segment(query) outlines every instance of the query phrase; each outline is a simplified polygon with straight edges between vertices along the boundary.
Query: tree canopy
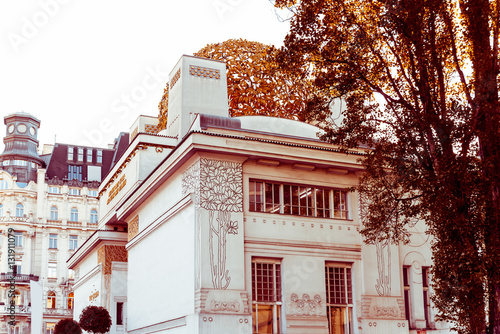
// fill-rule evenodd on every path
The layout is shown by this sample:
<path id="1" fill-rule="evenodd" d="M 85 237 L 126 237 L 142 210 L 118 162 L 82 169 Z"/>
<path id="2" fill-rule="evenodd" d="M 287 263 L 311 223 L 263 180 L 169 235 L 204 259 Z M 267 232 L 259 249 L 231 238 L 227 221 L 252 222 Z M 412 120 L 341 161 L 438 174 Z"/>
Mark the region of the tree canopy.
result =
<path id="1" fill-rule="evenodd" d="M 106 308 L 99 306 L 87 306 L 80 315 L 80 319 L 79 323 L 81 328 L 86 331 L 98 334 L 102 334 L 106 333 L 110 330 L 112 322 L 110 315 Z"/>
<path id="2" fill-rule="evenodd" d="M 209 44 L 193 55 L 226 62 L 228 88 L 229 112 L 231 116 L 252 115 L 265 115 L 300 120 L 304 120 L 306 106 L 314 97 L 311 80 L 304 77 L 281 70 L 275 60 L 276 49 L 264 44 L 240 39 L 231 39 L 221 43 Z M 168 82 L 159 105 L 159 112 L 160 128 L 165 128 L 168 111 Z"/>
<path id="3" fill-rule="evenodd" d="M 63 319 L 59 321 L 58 321 L 54 329 L 54 334 L 80 334 L 83 332 L 82 331 L 78 323 L 72 319 Z"/>
<path id="4" fill-rule="evenodd" d="M 465 333 L 500 333 L 500 270 L 498 264 L 500 252 L 500 159 L 498 81 L 499 2 L 484 0 L 394 0 L 389 1 L 349 0 L 276 0 L 275 6 L 293 11 L 290 31 L 277 58 L 283 69 L 298 76 L 314 78 L 314 86 L 326 101 L 339 97 L 345 98 L 347 105 L 344 120 L 340 127 L 330 126 L 328 102 L 318 99 L 307 107 L 306 117 L 315 120 L 326 129 L 325 138 L 347 148 L 364 144 L 370 147 L 363 159 L 366 170 L 358 188 L 360 194 L 370 196 L 367 221 L 362 231 L 367 243 L 388 239 L 395 243 L 407 240 L 409 225 L 416 219 L 424 219 L 432 236 L 434 300 L 442 319 L 453 322 L 459 331 Z"/>

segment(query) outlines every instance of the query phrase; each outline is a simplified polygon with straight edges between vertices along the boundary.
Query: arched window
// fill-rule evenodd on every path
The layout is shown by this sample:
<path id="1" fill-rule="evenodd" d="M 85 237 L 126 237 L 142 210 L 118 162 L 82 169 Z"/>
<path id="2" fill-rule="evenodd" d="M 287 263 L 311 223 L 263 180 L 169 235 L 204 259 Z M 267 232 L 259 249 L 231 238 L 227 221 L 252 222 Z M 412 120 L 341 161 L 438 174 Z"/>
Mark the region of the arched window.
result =
<path id="1" fill-rule="evenodd" d="M 78 210 L 76 208 L 72 208 L 71 211 L 70 221 L 75 222 L 79 221 L 78 220 Z"/>
<path id="2" fill-rule="evenodd" d="M 94 208 L 92 211 L 91 209 L 90 216 L 90 223 L 97 223 L 98 219 L 98 215 L 96 210 Z"/>
<path id="3" fill-rule="evenodd" d="M 16 206 L 16 217 L 23 217 L 24 213 L 24 208 L 22 204 L 20 203 L 19 202 Z"/>
<path id="4" fill-rule="evenodd" d="M 0 190 L 3 190 L 8 188 L 8 184 L 6 180 L 2 179 L 0 179 Z"/>
<path id="5" fill-rule="evenodd" d="M 56 296 L 55 292 L 51 291 L 49 291 L 47 297 L 47 308 L 54 309 L 56 308 Z"/>
<path id="6" fill-rule="evenodd" d="M 19 290 L 15 290 L 13 299 L 14 301 L 16 306 L 22 305 L 21 304 L 21 294 Z"/>
<path id="7" fill-rule="evenodd" d="M 68 298 L 67 307 L 69 309 L 73 309 L 74 301 L 74 293 L 72 292 L 68 294 Z"/>
<path id="8" fill-rule="evenodd" d="M 3 208 L 3 204 L 0 204 L 0 217 L 3 217 L 4 215 Z"/>
<path id="9" fill-rule="evenodd" d="M 50 210 L 50 220 L 58 220 L 58 210 L 56 206 L 52 206 Z"/>

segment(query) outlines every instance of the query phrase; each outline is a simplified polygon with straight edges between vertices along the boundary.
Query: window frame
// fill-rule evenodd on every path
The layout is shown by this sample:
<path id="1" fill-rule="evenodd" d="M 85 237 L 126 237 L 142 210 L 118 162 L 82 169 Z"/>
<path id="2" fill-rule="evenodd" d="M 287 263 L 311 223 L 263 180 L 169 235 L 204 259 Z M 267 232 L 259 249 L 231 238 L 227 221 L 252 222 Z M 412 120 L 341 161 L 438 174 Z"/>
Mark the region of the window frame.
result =
<path id="1" fill-rule="evenodd" d="M 61 188 L 56 186 L 49 186 L 49 191 L 47 191 L 51 194 L 61 194 Z"/>
<path id="2" fill-rule="evenodd" d="M 78 147 L 77 150 L 77 161 L 79 162 L 83 162 L 84 160 L 84 149 L 80 147 Z"/>
<path id="3" fill-rule="evenodd" d="M 18 203 L 17 205 L 16 203 L 16 217 L 24 217 L 24 205 L 22 203 Z"/>
<path id="4" fill-rule="evenodd" d="M 58 210 L 57 206 L 51 206 L 50 211 L 50 220 L 57 221 L 59 217 L 58 216 Z"/>
<path id="5" fill-rule="evenodd" d="M 76 250 L 78 247 L 78 236 L 76 235 L 70 235 L 69 238 L 69 250 Z"/>
<path id="6" fill-rule="evenodd" d="M 333 329 L 331 326 L 331 309 L 340 309 L 343 313 L 344 320 L 343 331 L 344 334 L 350 334 L 354 333 L 354 306 L 353 283 L 353 274 L 352 263 L 330 262 L 325 262 L 325 283 L 326 297 L 325 304 L 327 312 L 328 327 L 329 333 L 334 333 Z M 333 286 L 332 283 L 332 273 L 333 275 Z M 339 287 L 342 290 L 338 290 Z"/>
<path id="7" fill-rule="evenodd" d="M 86 150 L 86 162 L 88 163 L 92 163 L 93 159 L 93 150 L 88 148 Z"/>
<path id="8" fill-rule="evenodd" d="M 276 258 L 272 258 L 252 257 L 251 264 L 252 302 L 252 323 L 253 333 L 259 333 L 259 306 L 266 310 L 268 308 L 271 313 L 272 321 L 272 333 L 280 333 L 282 327 L 283 315 L 283 280 L 281 264 L 282 266 L 282 259 Z M 266 270 L 264 266 L 267 266 L 267 272 L 268 274 L 271 267 L 272 277 L 264 275 L 259 282 L 258 273 L 260 272 L 264 274 Z M 269 278 L 273 279 L 270 283 Z M 270 289 L 268 285 L 272 285 Z M 260 289 L 262 293 L 258 293 Z M 268 290 L 272 290 L 271 294 Z"/>
<path id="9" fill-rule="evenodd" d="M 23 245 L 23 236 L 22 232 L 14 232 L 14 236 L 15 242 L 14 240 L 15 247 L 22 247 Z"/>
<path id="10" fill-rule="evenodd" d="M 293 183 L 287 183 L 275 181 L 250 178 L 248 182 L 249 191 L 248 210 L 254 212 L 289 215 L 316 218 L 322 218 L 347 220 L 351 220 L 350 199 L 350 192 L 344 189 L 331 187 Z M 318 197 L 321 193 L 321 199 Z"/>
<path id="11" fill-rule="evenodd" d="M 98 220 L 98 213 L 96 209 L 91 209 L 90 214 L 90 218 L 89 222 L 93 224 L 97 224 Z"/>
<path id="12" fill-rule="evenodd" d="M 57 294 L 53 291 L 51 289 L 47 294 L 47 309 L 55 309 L 56 307 L 57 298 Z"/>
<path id="13" fill-rule="evenodd" d="M 70 221 L 73 222 L 78 222 L 78 209 L 74 207 L 73 206 L 70 210 Z"/>
<path id="14" fill-rule="evenodd" d="M 0 178 L 0 190 L 4 190 L 8 189 L 8 185 L 9 186 L 7 181 L 6 180 L 2 178 L 1 180 Z"/>
<path id="15" fill-rule="evenodd" d="M 57 245 L 58 241 L 58 235 L 56 234 L 49 234 L 49 249 L 58 249 Z"/>
<path id="16" fill-rule="evenodd" d="M 74 147 L 72 146 L 68 146 L 67 157 L 67 161 L 69 161 L 73 162 L 74 160 Z"/>

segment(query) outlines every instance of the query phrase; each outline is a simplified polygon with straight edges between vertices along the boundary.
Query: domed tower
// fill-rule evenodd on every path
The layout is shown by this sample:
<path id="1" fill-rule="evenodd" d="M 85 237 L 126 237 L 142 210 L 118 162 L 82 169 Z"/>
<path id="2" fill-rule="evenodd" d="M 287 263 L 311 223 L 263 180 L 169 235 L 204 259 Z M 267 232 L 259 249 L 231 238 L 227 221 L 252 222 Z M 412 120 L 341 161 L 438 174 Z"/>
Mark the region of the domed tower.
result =
<path id="1" fill-rule="evenodd" d="M 43 167 L 44 163 L 38 154 L 38 142 L 37 137 L 40 124 L 40 120 L 29 114 L 24 112 L 18 112 L 4 117 L 4 122 L 6 126 L 6 135 L 4 138 L 5 150 L 0 156 L 0 168 L 7 171 L 12 175 L 17 177 L 17 182 L 22 184 L 31 181 L 37 182 L 37 169 Z"/>

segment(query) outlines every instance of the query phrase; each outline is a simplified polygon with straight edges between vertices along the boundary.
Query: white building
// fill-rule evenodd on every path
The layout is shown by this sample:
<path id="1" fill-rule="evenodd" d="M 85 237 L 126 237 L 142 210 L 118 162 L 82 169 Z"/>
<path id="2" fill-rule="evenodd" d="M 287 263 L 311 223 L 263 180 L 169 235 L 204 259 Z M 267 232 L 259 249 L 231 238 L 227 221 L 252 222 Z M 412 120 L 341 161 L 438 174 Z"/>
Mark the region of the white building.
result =
<path id="1" fill-rule="evenodd" d="M 147 133 L 158 124 L 155 118 L 140 117 L 131 128 L 130 145 L 100 185 L 100 227 L 68 261 L 69 268 L 75 270 L 75 320 L 86 305 L 105 305 L 114 319 L 110 333 L 287 333 L 291 334 L 324 333 L 449 333 L 447 324 L 436 322 L 428 297 L 430 293 L 428 268 L 431 264 L 430 246 L 422 224 L 415 226 L 410 244 L 405 246 L 364 245 L 359 233 L 363 220 L 363 208 L 357 194 L 348 190 L 356 184 L 363 169 L 357 160 L 363 153 L 362 148 L 343 153 L 335 146 L 318 140 L 316 127 L 296 121 L 259 116 L 228 117 L 226 78 L 224 63 L 184 55 L 171 73 L 167 129 L 157 134 Z"/>
<path id="2" fill-rule="evenodd" d="M 6 134 L 4 138 L 5 150 L 0 156 L 0 333 L 25 334 L 39 328 L 42 333 L 52 333 L 54 326 L 60 319 L 73 317 L 73 292 L 74 272 L 67 268 L 66 261 L 85 240 L 96 230 L 99 212 L 98 189 L 100 182 L 112 164 L 116 149 L 107 149 L 57 144 L 47 146 L 43 155 L 38 156 L 38 142 L 37 137 L 40 121 L 28 114 L 20 112 L 5 116 Z M 10 300 L 14 300 L 15 304 L 11 309 Z"/>

